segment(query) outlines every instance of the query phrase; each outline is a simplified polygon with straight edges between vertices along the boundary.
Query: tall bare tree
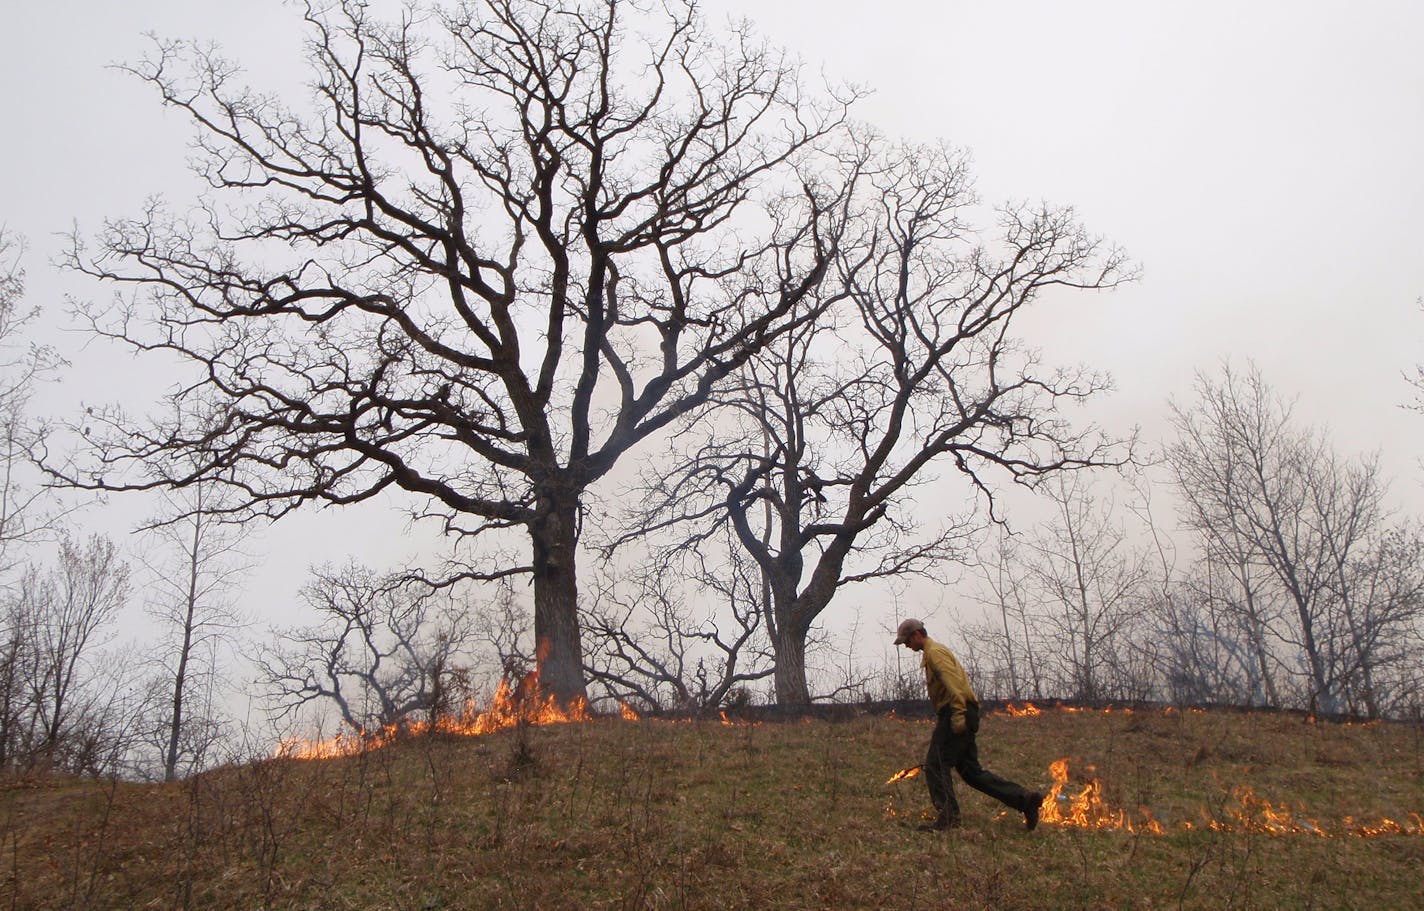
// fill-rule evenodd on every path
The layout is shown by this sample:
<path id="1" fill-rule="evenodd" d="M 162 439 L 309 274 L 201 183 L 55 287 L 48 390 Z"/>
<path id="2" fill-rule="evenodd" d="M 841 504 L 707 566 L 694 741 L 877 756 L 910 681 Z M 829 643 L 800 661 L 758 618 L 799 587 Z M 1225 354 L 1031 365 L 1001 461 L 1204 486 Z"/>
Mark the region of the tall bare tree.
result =
<path id="1" fill-rule="evenodd" d="M 200 763 L 214 734 L 214 719 L 196 709 L 208 705 L 204 695 L 212 690 L 220 671 L 220 652 L 245 624 L 231 600 L 250 564 L 240 549 L 247 530 L 242 526 L 221 522 L 222 504 L 211 499 L 218 494 L 209 483 L 198 483 L 171 494 L 168 513 L 147 530 L 155 546 L 138 558 L 148 570 L 148 609 L 159 625 L 162 638 L 158 646 L 162 670 L 159 676 L 165 695 L 158 729 L 164 779 L 177 779 L 181 767 Z"/>
<path id="2" fill-rule="evenodd" d="M 1403 710 L 1423 695 L 1411 671 L 1424 661 L 1424 548 L 1424 530 L 1416 523 L 1402 523 L 1369 529 L 1366 543 L 1351 556 L 1342 556 L 1336 568 L 1338 609 L 1336 619 L 1342 665 L 1340 689 L 1346 710 L 1371 718 L 1403 715 Z"/>
<path id="3" fill-rule="evenodd" d="M 109 709 L 126 701 L 128 693 L 104 692 L 95 655 L 105 630 L 125 601 L 128 570 L 111 541 L 97 537 L 78 543 L 56 527 L 63 511 L 31 473 L 27 407 L 36 388 L 61 362 L 53 350 L 30 339 L 27 329 L 37 310 L 26 305 L 22 239 L 0 226 L 0 767 L 39 759 L 79 771 L 93 768 L 96 754 L 117 755 L 124 751 L 109 736 L 128 729 L 129 718 L 117 719 Z M 47 567 L 33 560 L 32 546 L 59 538 L 55 564 Z"/>
<path id="4" fill-rule="evenodd" d="M 53 348 L 35 343 L 25 332 L 36 312 L 24 302 L 26 276 L 22 261 L 25 246 L 22 239 L 0 227 L 0 575 L 7 574 L 17 564 L 19 548 L 34 541 L 49 529 L 52 516 L 46 516 L 41 507 L 45 492 L 41 484 L 24 482 L 23 473 L 28 464 L 29 435 L 26 429 L 26 408 L 37 384 L 49 376 L 60 361 Z"/>
<path id="5" fill-rule="evenodd" d="M 33 672 L 27 683 L 31 693 L 35 751 L 61 763 L 65 754 L 83 741 L 87 733 L 72 723 L 84 714 L 84 687 L 95 678 L 93 665 L 98 645 L 129 597 L 129 567 L 111 540 L 94 535 L 84 542 L 61 539 L 56 565 L 51 570 L 33 566 L 21 578 L 18 595 L 24 605 L 23 614 L 34 626 L 35 658 Z"/>
<path id="6" fill-rule="evenodd" d="M 1342 460 L 1321 433 L 1296 427 L 1290 404 L 1269 386 L 1254 366 L 1243 373 L 1226 366 L 1219 381 L 1198 374 L 1195 402 L 1172 406 L 1178 436 L 1167 452 L 1185 505 L 1184 521 L 1204 539 L 1203 556 L 1234 583 L 1227 595 L 1254 640 L 1252 647 L 1269 678 L 1283 678 L 1299 688 L 1302 702 L 1327 713 L 1340 711 L 1357 699 L 1367 712 L 1379 710 L 1371 670 L 1396 659 L 1386 659 L 1420 617 L 1416 534 L 1395 523 L 1385 505 L 1385 488 L 1375 459 Z"/>
<path id="7" fill-rule="evenodd" d="M 21 432 L 24 409 L 37 369 L 32 357 L 21 349 L 21 330 L 28 316 L 24 306 L 25 274 L 22 263 L 23 245 L 19 238 L 0 227 L 0 348 L 4 353 L 0 369 L 0 577 L 8 576 L 15 563 L 17 548 L 31 538 L 36 524 L 34 517 L 35 493 L 26 493 L 17 479 L 24 462 Z M 0 601 L 0 700 L 0 768 L 14 760 L 30 707 L 27 683 L 35 673 L 36 645 L 31 635 L 37 628 L 28 616 L 24 602 L 6 590 Z"/>
<path id="8" fill-rule="evenodd" d="M 166 417 L 136 421 L 116 409 L 96 410 L 83 459 L 45 462 L 65 484 L 110 490 L 179 487 L 208 479 L 235 491 L 238 508 L 275 517 L 308 503 L 348 504 L 399 488 L 453 534 L 521 529 L 530 544 L 527 563 L 488 569 L 484 575 L 532 574 L 542 682 L 564 699 L 583 695 L 575 570 L 583 498 L 629 448 L 699 407 L 760 348 L 813 314 L 805 306 L 830 266 L 841 221 L 844 175 L 828 157 L 849 99 L 804 92 L 793 64 L 744 31 L 708 32 L 690 0 L 643 5 L 623 0 L 477 0 L 413 5 L 395 22 L 377 22 L 366 2 L 307 4 L 313 103 L 301 110 L 238 86 L 236 65 L 203 48 L 168 43 L 132 71 L 196 126 L 196 168 L 217 192 L 186 219 L 155 205 L 140 216 L 111 222 L 92 255 L 76 243 L 71 266 L 120 287 L 120 299 L 84 310 L 94 330 L 186 372 Z"/>
<path id="9" fill-rule="evenodd" d="M 1080 477 L 1057 477 L 1044 486 L 1054 515 L 1029 533 L 1023 569 L 1033 590 L 1032 611 L 1045 656 L 1050 656 L 1057 678 L 1057 692 L 1082 700 L 1146 698 L 1151 680 L 1135 653 L 1142 640 L 1144 614 L 1156 577 L 1146 549 L 1133 540 L 1122 515 L 1117 515 L 1114 500 L 1096 495 Z"/>
<path id="10" fill-rule="evenodd" d="M 807 702 L 805 643 L 813 624 L 842 586 L 878 578 L 928 572 L 964 551 L 970 523 L 941 509 L 928 516 L 915 495 L 941 465 L 953 469 L 991 501 L 993 475 L 1029 483 L 1053 472 L 1114 461 L 1122 454 L 1093 428 L 1073 430 L 1058 408 L 1106 388 L 1106 379 L 1091 373 L 1047 370 L 1015 340 L 1016 317 L 1050 291 L 1112 287 L 1132 275 L 1122 255 L 1081 230 L 1067 210 L 1013 207 L 998 211 L 998 231 L 981 232 L 972 224 L 973 198 L 965 155 L 945 147 L 896 146 L 869 140 L 858 165 L 862 171 L 834 281 L 818 288 L 814 303 L 828 311 L 821 319 L 805 322 L 759 352 L 740 386 L 717 397 L 716 423 L 679 470 L 654 484 L 657 494 L 640 527 L 689 522 L 704 536 L 725 522 L 762 573 L 769 595 L 765 623 L 775 651 L 777 699 L 785 704 Z M 733 421 L 740 433 L 723 436 Z"/>
<path id="11" fill-rule="evenodd" d="M 31 613 L 34 606 L 29 600 L 7 591 L 3 606 L 0 646 L 0 768 L 8 768 L 29 756 L 31 743 L 30 723 L 35 705 L 30 683 L 38 674 L 38 653 L 36 637 L 39 627 Z"/>
<path id="12" fill-rule="evenodd" d="M 969 639 L 980 655 L 975 686 L 980 696 L 999 696 L 1010 699 L 1045 698 L 1047 681 L 1039 652 L 1043 645 L 1035 634 L 1030 591 L 1023 567 L 1023 545 L 1001 525 L 991 544 L 982 547 L 976 564 L 979 574 L 976 597 L 989 613 L 983 621 L 969 623 Z"/>

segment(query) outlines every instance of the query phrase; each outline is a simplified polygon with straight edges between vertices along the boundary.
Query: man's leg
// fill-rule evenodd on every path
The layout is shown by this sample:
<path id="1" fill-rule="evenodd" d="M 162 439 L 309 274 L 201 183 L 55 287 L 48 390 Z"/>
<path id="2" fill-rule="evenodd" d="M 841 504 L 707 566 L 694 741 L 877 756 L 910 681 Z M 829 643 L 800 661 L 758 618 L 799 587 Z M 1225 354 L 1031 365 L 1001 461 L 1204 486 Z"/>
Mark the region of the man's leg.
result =
<path id="1" fill-rule="evenodd" d="M 1027 808 L 1029 793 L 1026 789 L 985 769 L 980 765 L 977 754 L 977 745 L 972 734 L 966 734 L 962 737 L 966 742 L 955 767 L 966 784 L 1021 812 Z"/>
<path id="2" fill-rule="evenodd" d="M 937 817 L 931 828 L 941 829 L 958 826 L 960 813 L 950 773 L 950 769 L 957 767 L 956 738 L 952 733 L 948 712 L 940 716 L 932 735 L 925 763 L 925 777 L 932 801 L 937 811 Z"/>
<path id="3" fill-rule="evenodd" d="M 1025 814 L 1025 825 L 1031 830 L 1037 826 L 1039 808 L 1043 799 L 1042 794 L 1029 791 L 1017 783 L 1012 782 L 984 769 L 979 763 L 975 734 L 978 728 L 978 717 L 977 706 L 971 706 L 968 712 L 968 731 L 956 739 L 960 741 L 955 768 L 968 785 Z"/>

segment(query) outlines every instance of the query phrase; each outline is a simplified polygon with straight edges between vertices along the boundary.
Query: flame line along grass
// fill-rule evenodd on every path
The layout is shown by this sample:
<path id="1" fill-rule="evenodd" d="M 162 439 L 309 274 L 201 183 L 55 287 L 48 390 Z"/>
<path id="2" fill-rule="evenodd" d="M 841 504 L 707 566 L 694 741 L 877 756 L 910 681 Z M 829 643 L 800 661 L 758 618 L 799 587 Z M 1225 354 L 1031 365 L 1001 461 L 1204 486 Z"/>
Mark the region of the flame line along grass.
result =
<path id="1" fill-rule="evenodd" d="M 378 730 L 355 730 L 342 732 L 325 739 L 288 738 L 280 742 L 273 754 L 279 758 L 307 760 L 340 758 L 381 749 L 403 738 L 416 737 L 432 733 L 449 736 L 479 736 L 514 727 L 520 724 L 541 725 L 595 721 L 596 717 L 590 712 L 587 702 L 581 699 L 566 707 L 559 705 L 555 697 L 541 695 L 536 673 L 532 673 L 516 686 L 502 679 L 487 710 L 479 711 L 469 702 L 460 714 L 440 717 L 434 724 L 423 720 L 387 726 Z M 722 710 L 717 717 L 723 726 L 761 726 L 761 721 L 731 718 Z M 625 702 L 619 702 L 619 717 L 626 721 L 641 721 L 643 716 Z"/>
<path id="2" fill-rule="evenodd" d="M 1275 804 L 1244 786 L 1235 788 L 1218 816 L 1204 811 L 1199 820 L 1182 820 L 1171 827 L 1182 832 L 1200 829 L 1221 832 L 1246 832 L 1273 835 L 1295 835 L 1373 837 L 1392 835 L 1424 835 L 1424 820 L 1419 813 L 1409 813 L 1402 822 L 1385 817 L 1371 822 L 1348 817 L 1332 825 L 1293 811 L 1285 804 Z M 456 736 L 479 736 L 525 724 L 538 725 L 594 721 L 584 700 L 562 707 L 553 696 L 541 695 L 536 672 L 516 685 L 502 679 L 488 709 L 477 712 L 471 703 L 458 715 L 441 716 L 433 725 L 433 733 Z M 1103 796 L 1103 785 L 1096 779 L 1089 779 L 1076 794 L 1065 793 L 1068 781 L 1068 761 L 1062 758 L 1048 767 L 1054 783 L 1044 802 L 1039 823 L 1051 826 L 1160 835 L 1169 828 L 1144 808 L 1133 813 L 1110 806 Z M 289 739 L 278 744 L 277 757 L 308 760 L 339 758 L 379 749 L 403 737 L 432 733 L 431 722 L 422 721 L 373 731 L 344 732 L 324 740 Z M 920 775 L 922 765 L 898 771 L 886 781 L 888 785 Z M 1014 716 L 1042 714 L 1031 702 L 1019 707 L 1010 704 L 1007 713 Z M 732 720 L 722 711 L 719 718 L 723 725 L 758 725 L 755 721 Z M 640 715 L 626 704 L 619 704 L 622 718 L 637 721 Z M 1060 706 L 1063 711 L 1083 710 Z"/>
<path id="3" fill-rule="evenodd" d="M 471 702 L 459 714 L 442 716 L 432 724 L 425 720 L 385 727 L 374 731 L 347 731 L 323 740 L 286 739 L 280 742 L 275 752 L 276 757 L 307 760 L 340 758 L 380 749 L 402 738 L 433 733 L 451 736 L 479 736 L 515 727 L 520 724 L 540 725 L 594 721 L 586 701 L 580 699 L 568 706 L 561 706 L 553 695 L 542 696 L 536 673 L 532 673 L 515 686 L 506 679 L 501 680 L 488 708 L 479 712 Z M 638 719 L 637 713 L 625 704 L 619 704 L 622 718 Z"/>
<path id="4" fill-rule="evenodd" d="M 1165 835 L 1169 828 L 1179 831 L 1206 830 L 1218 832 L 1241 832 L 1274 836 L 1307 835 L 1326 838 L 1337 837 L 1424 836 L 1424 818 L 1418 813 L 1409 813 L 1402 822 L 1385 817 L 1373 822 L 1361 821 L 1349 816 L 1334 824 L 1294 813 L 1285 803 L 1276 804 L 1255 794 L 1248 786 L 1237 786 L 1217 816 L 1204 811 L 1199 821 L 1182 820 L 1174 824 L 1164 824 L 1144 808 L 1131 813 L 1123 809 L 1111 807 L 1103 797 L 1102 782 L 1090 778 L 1077 793 L 1064 793 L 1068 782 L 1068 760 L 1061 759 L 1049 764 L 1053 785 L 1044 800 L 1039 821 L 1041 825 L 1102 831 L 1124 831 L 1134 834 Z M 887 785 L 914 777 L 923 767 L 917 766 L 897 772 L 885 781 Z M 887 815 L 899 815 L 888 809 Z"/>
<path id="5" fill-rule="evenodd" d="M 1197 707 L 1189 707 L 1182 709 L 1172 706 L 1166 706 L 1159 709 L 1150 709 L 1142 710 L 1127 706 L 1116 707 L 1106 706 L 1099 708 L 1061 704 L 1056 704 L 1048 709 L 1066 714 L 1091 714 L 1098 713 L 1108 715 L 1114 714 L 1133 715 L 1138 711 L 1159 712 L 1164 715 L 1171 715 L 1181 712 L 1196 715 L 1204 715 L 1207 710 Z M 1046 711 L 1030 701 L 1019 704 L 1008 702 L 1001 711 L 991 713 L 1015 718 L 1038 716 Z M 1312 717 L 1307 720 L 1314 724 L 1315 719 Z M 1373 721 L 1365 724 L 1378 724 Z"/>
<path id="6" fill-rule="evenodd" d="M 1204 812 L 1199 820 L 1182 820 L 1172 827 L 1180 831 L 1200 829 L 1222 832 L 1245 832 L 1270 835 L 1312 835 L 1322 837 L 1375 837 L 1385 835 L 1424 835 L 1424 820 L 1419 813 L 1408 813 L 1403 822 L 1385 817 L 1373 822 L 1363 822 L 1349 816 L 1337 823 L 1327 823 L 1295 812 L 1285 803 L 1277 804 L 1257 795 L 1248 785 L 1235 787 L 1218 815 Z M 1064 794 L 1068 777 L 1067 760 L 1058 760 L 1049 766 L 1054 783 L 1041 814 L 1039 822 L 1059 826 L 1106 830 L 1123 830 L 1134 833 L 1165 835 L 1166 826 L 1144 808 L 1134 814 L 1110 807 L 1103 798 L 1101 781 L 1089 779 L 1077 794 Z"/>

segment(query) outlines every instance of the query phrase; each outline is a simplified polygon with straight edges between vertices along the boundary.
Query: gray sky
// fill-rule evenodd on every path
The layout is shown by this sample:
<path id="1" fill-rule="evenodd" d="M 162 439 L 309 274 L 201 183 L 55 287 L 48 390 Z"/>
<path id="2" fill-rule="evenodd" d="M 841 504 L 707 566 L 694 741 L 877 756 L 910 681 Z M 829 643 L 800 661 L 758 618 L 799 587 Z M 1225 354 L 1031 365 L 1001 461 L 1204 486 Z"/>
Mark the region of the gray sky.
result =
<path id="1" fill-rule="evenodd" d="M 1401 376 L 1424 357 L 1424 170 L 1424 4 L 1403 0 L 1203 2 L 930 2 L 926 0 L 707 0 L 708 17 L 749 16 L 771 40 L 800 54 L 809 69 L 874 89 L 858 115 L 890 135 L 946 140 L 972 150 L 982 197 L 1071 203 L 1089 227 L 1124 247 L 1144 269 L 1141 282 L 1108 295 L 1082 296 L 1034 321 L 1034 335 L 1049 362 L 1084 363 L 1112 371 L 1119 389 L 1090 413 L 1117 430 L 1140 424 L 1149 442 L 1161 437 L 1167 397 L 1188 394 L 1194 369 L 1214 370 L 1222 358 L 1254 358 L 1270 383 L 1298 400 L 1299 417 L 1328 427 L 1344 452 L 1380 451 L 1400 507 L 1424 512 L 1424 493 L 1414 476 L 1424 447 L 1424 417 L 1399 409 L 1412 393 Z M 47 267 L 72 222 L 91 234 L 105 215 L 131 214 L 153 192 L 181 201 L 193 188 L 182 172 L 188 129 L 135 80 L 105 67 L 143 54 L 143 32 L 217 40 L 263 85 L 280 86 L 302 78 L 294 11 L 275 0 L 126 0 L 120 3 L 0 0 L 0 124 L 0 224 L 29 237 L 29 300 L 58 320 L 64 294 L 105 295 Z M 256 598 L 280 598 L 308 563 L 327 559 L 307 519 L 274 536 Z M 104 399 L 124 363 L 71 339 L 69 395 Z M 388 537 L 364 543 L 366 559 L 394 557 Z"/>
<path id="2" fill-rule="evenodd" d="M 1102 413 L 1155 434 L 1167 395 L 1185 393 L 1197 368 L 1213 369 L 1222 357 L 1255 358 L 1269 382 L 1298 399 L 1300 415 L 1329 426 L 1342 449 L 1381 449 L 1387 469 L 1406 483 L 1424 443 L 1424 421 L 1396 408 L 1410 394 L 1400 375 L 1424 355 L 1424 216 L 1424 53 L 1424 4 L 1405 2 L 1014 2 L 886 2 L 869 18 L 852 2 L 719 0 L 714 6 L 754 17 L 768 34 L 834 73 L 877 90 L 861 114 L 890 134 L 946 139 L 970 148 L 985 199 L 1025 198 L 1073 205 L 1091 229 L 1124 246 L 1144 268 L 1141 282 L 1110 295 L 1079 299 L 1046 320 L 1042 343 L 1049 358 L 1110 368 L 1119 386 Z"/>

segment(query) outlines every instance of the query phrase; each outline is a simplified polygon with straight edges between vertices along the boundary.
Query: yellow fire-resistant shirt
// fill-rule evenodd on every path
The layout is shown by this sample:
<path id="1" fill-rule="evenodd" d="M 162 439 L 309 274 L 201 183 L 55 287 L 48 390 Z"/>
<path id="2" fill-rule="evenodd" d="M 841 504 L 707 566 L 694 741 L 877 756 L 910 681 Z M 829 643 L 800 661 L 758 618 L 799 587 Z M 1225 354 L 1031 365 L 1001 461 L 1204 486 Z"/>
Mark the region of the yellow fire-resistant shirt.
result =
<path id="1" fill-rule="evenodd" d="M 963 718 L 967 702 L 977 702 L 977 698 L 972 690 L 965 671 L 951 651 L 941 644 L 927 637 L 922 652 L 921 665 L 925 672 L 928 694 L 936 712 L 940 712 L 947 705 L 952 707 L 952 715 Z"/>

